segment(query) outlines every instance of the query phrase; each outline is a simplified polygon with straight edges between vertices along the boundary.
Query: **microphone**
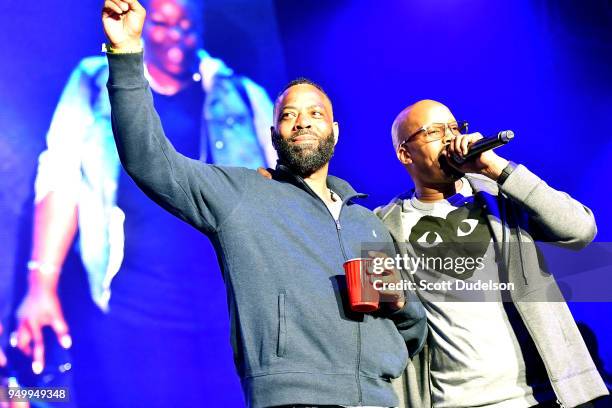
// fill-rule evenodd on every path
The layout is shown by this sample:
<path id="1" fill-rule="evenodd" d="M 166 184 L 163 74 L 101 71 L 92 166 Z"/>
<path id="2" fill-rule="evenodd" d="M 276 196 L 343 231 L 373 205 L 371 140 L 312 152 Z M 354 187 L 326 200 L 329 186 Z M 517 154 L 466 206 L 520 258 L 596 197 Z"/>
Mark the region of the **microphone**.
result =
<path id="1" fill-rule="evenodd" d="M 469 147 L 469 151 L 464 157 L 454 156 L 452 158 L 455 163 L 461 165 L 470 160 L 478 156 L 485 151 L 490 150 L 509 143 L 514 137 L 514 131 L 509 130 L 499 132 L 495 135 L 486 137 L 475 142 Z"/>

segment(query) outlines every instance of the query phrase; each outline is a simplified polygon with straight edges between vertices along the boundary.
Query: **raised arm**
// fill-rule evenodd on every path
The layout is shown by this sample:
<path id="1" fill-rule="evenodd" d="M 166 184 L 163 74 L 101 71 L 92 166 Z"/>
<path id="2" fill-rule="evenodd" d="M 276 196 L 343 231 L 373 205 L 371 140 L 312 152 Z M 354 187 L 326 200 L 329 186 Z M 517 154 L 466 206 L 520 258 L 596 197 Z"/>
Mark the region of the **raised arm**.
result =
<path id="1" fill-rule="evenodd" d="M 113 131 L 120 159 L 126 171 L 147 195 L 170 212 L 205 232 L 214 232 L 239 201 L 240 196 L 244 193 L 249 175 L 249 170 L 207 165 L 179 154 L 166 138 L 154 106 L 151 91 L 144 76 L 142 48 L 140 38 L 145 17 L 145 9 L 135 0 L 106 0 L 102 17 L 105 32 L 110 43 L 108 48 L 109 74 L 108 88 L 110 100 Z"/>
<path id="2" fill-rule="evenodd" d="M 501 191 L 528 213 L 534 239 L 541 241 L 552 242 L 565 246 L 578 249 L 587 246 L 594 238 L 597 231 L 593 213 L 586 207 L 565 193 L 553 189 L 524 166 L 518 165 L 510 173 L 500 187 Z M 449 163 L 463 173 L 478 173 L 498 182 L 502 173 L 509 165 L 508 160 L 501 158 L 492 149 L 484 152 L 474 159 L 467 161 L 460 166 Z M 448 157 L 467 154 L 470 144 L 482 138 L 482 134 L 474 133 L 454 137 L 445 152 Z"/>

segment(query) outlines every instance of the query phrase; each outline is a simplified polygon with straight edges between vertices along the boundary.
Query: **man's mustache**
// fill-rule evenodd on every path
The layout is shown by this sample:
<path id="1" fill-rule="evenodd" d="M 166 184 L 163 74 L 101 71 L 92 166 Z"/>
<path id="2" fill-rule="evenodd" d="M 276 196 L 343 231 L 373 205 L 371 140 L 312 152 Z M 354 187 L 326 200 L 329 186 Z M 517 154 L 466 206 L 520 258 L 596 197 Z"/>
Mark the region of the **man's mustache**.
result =
<path id="1" fill-rule="evenodd" d="M 312 130 L 306 129 L 302 129 L 297 131 L 291 136 L 290 141 L 293 142 L 294 142 L 297 137 L 305 135 L 309 135 L 314 136 L 318 138 L 318 135 L 314 132 Z"/>

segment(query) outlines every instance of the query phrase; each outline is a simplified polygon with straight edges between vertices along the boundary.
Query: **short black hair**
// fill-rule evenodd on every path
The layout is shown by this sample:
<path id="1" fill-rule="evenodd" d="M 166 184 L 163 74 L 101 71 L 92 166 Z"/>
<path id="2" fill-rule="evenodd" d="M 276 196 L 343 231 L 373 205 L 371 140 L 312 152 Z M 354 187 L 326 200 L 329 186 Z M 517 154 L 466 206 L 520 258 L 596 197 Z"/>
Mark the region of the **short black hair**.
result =
<path id="1" fill-rule="evenodd" d="M 299 77 L 295 79 L 294 79 L 285 85 L 281 91 L 278 94 L 276 99 L 280 98 L 285 91 L 293 86 L 305 84 L 310 85 L 314 87 L 324 94 L 327 98 L 327 99 L 331 99 L 329 97 L 321 85 L 307 78 L 303 77 Z"/>
<path id="2" fill-rule="evenodd" d="M 304 84 L 313 86 L 323 94 L 333 108 L 333 103 L 332 105 L 331 99 L 322 86 L 315 82 L 305 77 L 299 77 L 292 80 L 286 84 L 278 94 L 274 102 L 274 106 L 275 120 L 276 118 L 276 110 L 278 102 L 284 93 L 290 88 L 297 85 L 302 85 Z"/>

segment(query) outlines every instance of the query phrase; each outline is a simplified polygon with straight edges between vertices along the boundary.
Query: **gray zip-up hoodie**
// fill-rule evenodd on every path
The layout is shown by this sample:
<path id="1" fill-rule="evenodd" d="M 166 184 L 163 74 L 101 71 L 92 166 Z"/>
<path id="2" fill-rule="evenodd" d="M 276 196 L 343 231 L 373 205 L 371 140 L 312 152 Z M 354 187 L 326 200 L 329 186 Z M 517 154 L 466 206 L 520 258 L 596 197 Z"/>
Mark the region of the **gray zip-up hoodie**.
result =
<path id="1" fill-rule="evenodd" d="M 207 165 L 178 154 L 166 138 L 153 106 L 151 94 L 143 74 L 142 54 L 109 55 L 110 78 L 108 83 L 113 129 L 121 161 L 127 172 L 147 195 L 169 211 L 197 228 L 210 238 L 218 253 L 227 290 L 235 362 L 249 406 L 262 407 L 290 404 L 395 406 L 398 402 L 391 386 L 391 379 L 399 376 L 407 363 L 407 358 L 420 350 L 426 337 L 425 311 L 414 295 L 404 308 L 386 317 L 351 313 L 347 308 L 342 263 L 348 259 L 360 256 L 362 242 L 391 243 L 391 237 L 381 221 L 367 209 L 354 203 L 360 196 L 343 180 L 330 176 L 327 183 L 343 200 L 339 221 L 335 221 L 326 206 L 302 179 L 279 165 L 271 181 L 248 169 Z"/>
<path id="2" fill-rule="evenodd" d="M 546 369 L 551 385 L 558 399 L 560 407 L 574 407 L 609 393 L 594 364 L 568 307 L 563 300 L 553 275 L 543 267 L 534 241 L 553 242 L 560 246 L 577 249 L 585 247 L 593 240 L 597 230 L 593 212 L 566 194 L 552 188 L 524 166 L 519 165 L 501 186 L 482 175 L 470 174 L 466 176 L 474 192 L 477 202 L 486 210 L 487 218 L 494 240 L 498 245 L 501 256 L 507 266 L 507 280 L 515 285 L 515 290 L 511 292 L 511 298 L 540 355 Z M 401 381 L 394 383 L 403 400 L 401 407 L 420 408 L 431 407 L 429 368 L 429 348 L 426 344 L 422 353 L 412 359 Z M 375 210 L 398 243 L 408 242 L 402 223 L 401 215 L 404 210 L 403 200 L 412 196 L 412 191 L 394 198 L 388 205 Z M 398 245 L 400 252 L 405 251 L 406 246 Z"/>

